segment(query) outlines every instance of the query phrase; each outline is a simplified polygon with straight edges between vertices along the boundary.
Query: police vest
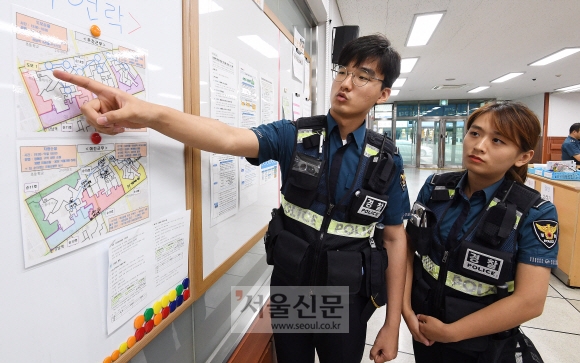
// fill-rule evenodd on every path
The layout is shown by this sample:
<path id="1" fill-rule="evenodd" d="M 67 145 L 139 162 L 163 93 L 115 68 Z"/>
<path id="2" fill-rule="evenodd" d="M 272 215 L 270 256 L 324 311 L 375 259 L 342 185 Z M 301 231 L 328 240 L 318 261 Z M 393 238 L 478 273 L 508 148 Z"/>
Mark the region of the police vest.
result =
<path id="1" fill-rule="evenodd" d="M 387 257 L 382 242 L 383 225 L 376 222 L 383 217 L 388 201 L 386 192 L 395 172 L 393 154 L 397 151 L 391 140 L 375 132 L 367 130 L 363 149 L 352 185 L 341 200 L 334 203 L 334 197 L 329 194 L 329 171 L 328 165 L 329 145 L 325 142 L 327 126 L 326 115 L 298 119 L 295 124 L 297 135 L 291 164 L 283 183 L 281 208 L 275 209 L 265 238 L 268 262 L 274 265 L 274 274 L 288 285 L 303 286 L 349 286 L 350 293 L 362 293 L 371 297 L 380 306 L 386 301 L 384 275 L 387 264 Z"/>
<path id="2" fill-rule="evenodd" d="M 426 227 L 421 227 L 407 222 L 407 230 L 416 251 L 412 297 L 413 312 L 434 316 L 446 323 L 452 323 L 512 293 L 514 288 L 515 264 L 518 231 L 521 223 L 532 207 L 537 208 L 545 202 L 537 191 L 514 181 L 504 180 L 495 193 L 491 201 L 459 241 L 441 241 L 438 222 L 444 218 L 447 211 L 460 196 L 454 191 L 465 171 L 433 175 L 431 182 L 434 187 L 423 216 L 427 218 Z M 484 351 L 489 337 L 478 337 L 450 344 L 475 351 Z"/>

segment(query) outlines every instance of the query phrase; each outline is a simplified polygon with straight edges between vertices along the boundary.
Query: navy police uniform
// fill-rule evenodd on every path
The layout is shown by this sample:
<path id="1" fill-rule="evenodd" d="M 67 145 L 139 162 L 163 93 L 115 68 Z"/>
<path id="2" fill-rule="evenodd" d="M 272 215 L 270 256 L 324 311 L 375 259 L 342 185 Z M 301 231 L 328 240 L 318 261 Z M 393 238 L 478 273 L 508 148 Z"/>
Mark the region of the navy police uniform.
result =
<path id="1" fill-rule="evenodd" d="M 418 194 L 416 205 L 425 206 L 426 225 L 407 224 L 407 230 L 416 251 L 412 295 L 412 306 L 415 313 L 433 316 L 446 323 L 452 323 L 512 293 L 517 262 L 552 268 L 557 266 L 558 241 L 558 226 L 556 208 L 552 203 L 541 199 L 538 192 L 521 184 L 503 179 L 467 198 L 463 191 L 467 176 L 466 171 L 430 176 Z M 447 344 L 437 343 L 430 347 L 414 341 L 416 362 L 445 362 L 450 361 L 477 362 L 477 357 L 488 348 L 490 335 Z M 513 330 L 499 334 L 512 334 Z"/>
<path id="2" fill-rule="evenodd" d="M 281 208 L 274 210 L 266 238 L 267 262 L 273 264 L 272 286 L 349 286 L 349 333 L 285 333 L 275 334 L 275 343 L 279 362 L 314 362 L 314 348 L 318 353 L 321 362 L 360 362 L 363 353 L 368 313 L 386 302 L 385 273 L 387 258 L 382 239 L 384 225 L 400 225 L 404 214 L 410 210 L 402 159 L 390 139 L 366 129 L 364 123 L 342 141 L 335 119 L 330 114 L 300 119 L 295 123 L 285 120 L 259 126 L 252 129 L 259 141 L 259 157 L 247 160 L 254 165 L 270 160 L 279 160 L 283 178 Z"/>
<path id="3" fill-rule="evenodd" d="M 574 160 L 578 166 L 580 165 L 580 161 L 576 160 L 573 156 L 580 155 L 580 141 L 570 136 L 568 136 L 564 141 L 561 148 L 562 150 L 562 160 Z"/>

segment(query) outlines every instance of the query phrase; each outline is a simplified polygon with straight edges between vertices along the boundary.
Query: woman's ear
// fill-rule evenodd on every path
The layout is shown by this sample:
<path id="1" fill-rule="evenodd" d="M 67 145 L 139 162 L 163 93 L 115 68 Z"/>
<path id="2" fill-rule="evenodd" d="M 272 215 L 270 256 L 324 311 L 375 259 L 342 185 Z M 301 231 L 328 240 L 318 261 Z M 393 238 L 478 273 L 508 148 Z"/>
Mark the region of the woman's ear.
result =
<path id="1" fill-rule="evenodd" d="M 530 151 L 523 152 L 518 155 L 518 158 L 514 164 L 516 167 L 520 167 L 526 164 L 533 158 L 534 154 L 534 150 L 528 150 Z"/>

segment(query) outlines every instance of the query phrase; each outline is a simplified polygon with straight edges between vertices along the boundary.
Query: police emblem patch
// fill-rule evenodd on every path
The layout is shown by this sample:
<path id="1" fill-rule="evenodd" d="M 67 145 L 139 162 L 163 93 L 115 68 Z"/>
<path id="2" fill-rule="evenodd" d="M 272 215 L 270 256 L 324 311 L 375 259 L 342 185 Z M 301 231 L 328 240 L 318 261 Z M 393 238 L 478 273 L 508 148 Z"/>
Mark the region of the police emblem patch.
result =
<path id="1" fill-rule="evenodd" d="M 406 181 L 406 177 L 403 170 L 403 172 L 400 175 L 400 184 L 403 191 L 405 190 L 407 185 Z"/>
<path id="2" fill-rule="evenodd" d="M 468 248 L 466 251 L 465 258 L 463 262 L 463 268 L 474 272 L 480 274 L 493 278 L 497 280 L 499 278 L 503 264 L 503 260 L 499 258 L 477 251 Z"/>
<path id="3" fill-rule="evenodd" d="M 551 249 L 557 243 L 559 231 L 558 230 L 558 222 L 551 220 L 537 220 L 533 222 L 533 228 L 536 235 L 538 239 L 546 248 Z"/>
<path id="4" fill-rule="evenodd" d="M 376 218 L 380 217 L 380 216 L 388 204 L 384 201 L 367 195 L 365 199 L 357 212 L 358 214 L 372 217 Z"/>

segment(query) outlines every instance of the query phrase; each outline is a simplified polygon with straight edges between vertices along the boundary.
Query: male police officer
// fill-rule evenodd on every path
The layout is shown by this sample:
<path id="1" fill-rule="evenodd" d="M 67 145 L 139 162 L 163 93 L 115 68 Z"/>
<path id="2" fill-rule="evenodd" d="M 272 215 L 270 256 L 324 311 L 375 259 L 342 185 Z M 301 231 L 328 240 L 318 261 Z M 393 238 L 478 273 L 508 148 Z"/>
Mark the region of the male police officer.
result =
<path id="1" fill-rule="evenodd" d="M 202 150 L 248 157 L 254 164 L 272 159 L 279 161 L 284 179 L 282 190 L 284 197 L 282 208 L 285 241 L 279 236 L 273 252 L 274 268 L 272 285 L 325 285 L 333 274 L 338 285 L 347 285 L 357 293 L 350 296 L 349 334 L 275 334 L 278 362 L 313 362 L 315 348 L 322 362 L 360 362 L 363 353 L 368 315 L 365 308 L 384 304 L 386 288 L 387 315 L 371 351 L 371 358 L 380 363 L 396 358 L 405 276 L 406 239 L 402 223 L 403 214 L 410 209 L 401 159 L 391 141 L 367 130 L 364 123 L 365 116 L 375 104 L 387 102 L 392 84 L 400 72 L 400 57 L 384 36 L 374 35 L 356 39 L 346 46 L 333 70 L 334 76 L 331 92 L 331 108 L 328 115 L 299 120 L 296 124 L 283 120 L 249 130 L 232 127 L 215 120 L 182 113 L 173 109 L 145 102 L 116 89 L 110 88 L 87 78 L 58 71 L 53 72 L 56 77 L 87 89 L 99 96 L 82 107 L 88 122 L 100 132 L 114 135 L 128 128 L 150 127 L 170 137 Z M 294 268 L 283 248 L 289 245 L 300 251 L 308 262 L 301 276 L 287 276 L 279 266 L 280 260 Z M 388 268 L 379 273 L 383 288 L 376 286 L 376 272 L 372 282 L 368 280 L 371 270 L 378 271 L 376 264 L 379 255 L 379 266 L 386 266 L 384 246 L 389 256 Z M 363 267 L 353 274 L 363 274 L 365 278 L 345 276 L 345 271 L 351 271 L 354 262 Z M 383 244 L 374 245 L 374 240 L 384 224 Z M 307 214 L 312 217 L 307 220 L 291 217 Z M 352 286 L 353 279 L 363 286 Z M 358 254 L 358 263 L 352 258 Z"/>
<path id="2" fill-rule="evenodd" d="M 578 166 L 580 163 L 580 123 L 574 123 L 569 130 L 569 135 L 564 141 L 561 147 L 562 153 L 562 160 L 574 160 Z"/>

